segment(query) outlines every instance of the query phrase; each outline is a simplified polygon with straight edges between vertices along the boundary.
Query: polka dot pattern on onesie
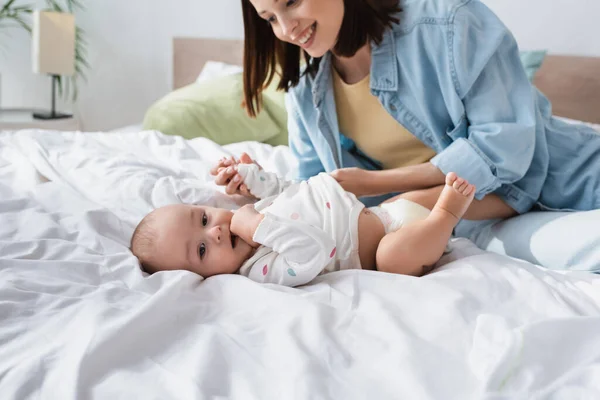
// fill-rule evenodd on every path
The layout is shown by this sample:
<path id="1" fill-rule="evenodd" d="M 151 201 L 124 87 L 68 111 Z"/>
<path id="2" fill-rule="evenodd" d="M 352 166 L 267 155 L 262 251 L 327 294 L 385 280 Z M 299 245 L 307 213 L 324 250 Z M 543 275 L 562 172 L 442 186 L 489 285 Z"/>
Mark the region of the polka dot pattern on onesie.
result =
<path id="1" fill-rule="evenodd" d="M 333 258 L 335 256 L 336 252 L 336 248 L 334 248 L 331 253 L 330 256 L 330 258 Z"/>
<path id="2" fill-rule="evenodd" d="M 289 268 L 287 271 L 287 272 L 290 276 L 295 277 L 296 275 L 295 271 L 293 269 Z"/>
<path id="3" fill-rule="evenodd" d="M 326 204 L 326 205 L 328 209 L 331 209 L 331 205 L 328 201 Z"/>
<path id="4" fill-rule="evenodd" d="M 268 266 L 266 265 L 264 265 L 262 271 L 263 276 L 267 275 L 268 271 Z"/>
<path id="5" fill-rule="evenodd" d="M 291 219 L 294 220 L 298 220 L 300 217 L 301 216 L 297 213 L 295 212 L 291 214 Z"/>

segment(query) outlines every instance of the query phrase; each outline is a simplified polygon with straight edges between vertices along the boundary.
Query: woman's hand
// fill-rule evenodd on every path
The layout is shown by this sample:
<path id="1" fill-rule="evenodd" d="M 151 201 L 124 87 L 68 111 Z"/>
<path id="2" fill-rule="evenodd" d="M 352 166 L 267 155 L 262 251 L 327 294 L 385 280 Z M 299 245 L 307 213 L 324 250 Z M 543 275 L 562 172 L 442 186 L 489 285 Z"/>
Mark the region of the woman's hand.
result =
<path id="1" fill-rule="evenodd" d="M 253 240 L 254 234 L 260 223 L 264 217 L 264 215 L 259 213 L 252 204 L 248 204 L 235 211 L 231 220 L 230 227 L 230 231 L 256 249 L 260 245 Z"/>
<path id="2" fill-rule="evenodd" d="M 215 183 L 220 186 L 226 186 L 225 191 L 228 195 L 239 194 L 249 198 L 255 198 L 250 192 L 247 186 L 244 184 L 242 176 L 237 173 L 236 166 L 239 164 L 250 164 L 255 163 L 262 169 L 259 164 L 254 161 L 246 152 L 241 154 L 239 161 L 232 156 L 228 158 L 222 158 L 215 167 L 210 170 L 211 175 L 215 176 Z"/>
<path id="3" fill-rule="evenodd" d="M 345 190 L 352 193 L 358 197 L 369 195 L 373 195 L 371 188 L 373 178 L 372 171 L 370 171 L 358 168 L 342 168 L 334 171 L 330 174 L 342 187 Z"/>

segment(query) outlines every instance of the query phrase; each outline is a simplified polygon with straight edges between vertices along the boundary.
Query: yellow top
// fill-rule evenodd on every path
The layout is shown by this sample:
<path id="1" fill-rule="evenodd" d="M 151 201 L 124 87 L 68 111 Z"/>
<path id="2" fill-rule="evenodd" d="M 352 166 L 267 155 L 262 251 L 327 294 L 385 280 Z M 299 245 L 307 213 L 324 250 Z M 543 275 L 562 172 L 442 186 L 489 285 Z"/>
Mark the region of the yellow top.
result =
<path id="1" fill-rule="evenodd" d="M 333 83 L 337 115 L 340 131 L 345 136 L 353 140 L 361 151 L 373 159 L 382 163 L 384 169 L 395 168 L 423 163 L 429 161 L 436 153 L 424 144 L 399 123 L 386 111 L 377 98 L 370 93 L 370 75 L 355 84 L 346 84 L 333 67 Z"/>

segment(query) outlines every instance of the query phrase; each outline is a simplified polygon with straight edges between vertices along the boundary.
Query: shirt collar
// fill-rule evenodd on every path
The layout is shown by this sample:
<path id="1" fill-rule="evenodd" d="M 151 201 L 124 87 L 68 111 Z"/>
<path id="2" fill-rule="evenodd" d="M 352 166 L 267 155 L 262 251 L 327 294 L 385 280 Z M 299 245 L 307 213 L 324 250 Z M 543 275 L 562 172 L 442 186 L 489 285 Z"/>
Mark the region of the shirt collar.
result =
<path id="1" fill-rule="evenodd" d="M 378 45 L 373 42 L 371 44 L 371 56 L 370 85 L 372 90 L 397 91 L 398 87 L 398 64 L 397 60 L 394 33 L 391 29 L 387 29 L 384 34 L 381 43 Z"/>
<path id="2" fill-rule="evenodd" d="M 313 103 L 317 107 L 319 106 L 322 99 L 327 88 L 331 86 L 329 81 L 331 76 L 331 54 L 332 53 L 328 52 L 321 58 L 318 70 L 314 78 L 314 82 L 312 91 L 313 97 Z"/>

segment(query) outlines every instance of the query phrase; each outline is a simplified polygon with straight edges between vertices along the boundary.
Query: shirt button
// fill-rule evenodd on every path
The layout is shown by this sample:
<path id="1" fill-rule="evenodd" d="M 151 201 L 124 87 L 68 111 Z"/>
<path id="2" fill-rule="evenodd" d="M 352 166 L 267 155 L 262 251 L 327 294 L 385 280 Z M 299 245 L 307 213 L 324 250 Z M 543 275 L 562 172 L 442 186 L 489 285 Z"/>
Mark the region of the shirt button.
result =
<path id="1" fill-rule="evenodd" d="M 397 112 L 397 108 L 393 103 L 390 107 L 391 110 L 395 112 L 396 110 Z"/>

